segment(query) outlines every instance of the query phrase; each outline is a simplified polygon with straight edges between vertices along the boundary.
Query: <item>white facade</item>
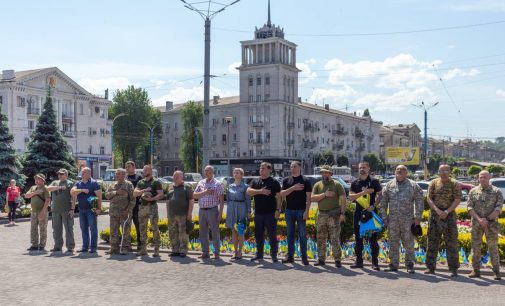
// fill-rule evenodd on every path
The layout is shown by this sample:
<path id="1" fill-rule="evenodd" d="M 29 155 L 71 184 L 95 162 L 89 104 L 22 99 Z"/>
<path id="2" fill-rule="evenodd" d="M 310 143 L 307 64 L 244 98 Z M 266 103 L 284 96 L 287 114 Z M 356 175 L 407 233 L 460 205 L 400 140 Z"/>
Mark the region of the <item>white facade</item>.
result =
<path id="1" fill-rule="evenodd" d="M 111 125 L 108 119 L 108 110 L 112 102 L 106 99 L 92 95 L 57 68 L 51 68 L 23 71 L 4 70 L 0 82 L 0 109 L 7 115 L 9 128 L 14 137 L 14 146 L 17 153 L 23 153 L 35 128 L 47 96 L 48 88 L 51 87 L 53 105 L 56 112 L 58 125 L 63 136 L 79 167 L 87 166 L 91 168 L 94 177 L 100 177 L 101 173 L 109 166 L 111 155 Z"/>

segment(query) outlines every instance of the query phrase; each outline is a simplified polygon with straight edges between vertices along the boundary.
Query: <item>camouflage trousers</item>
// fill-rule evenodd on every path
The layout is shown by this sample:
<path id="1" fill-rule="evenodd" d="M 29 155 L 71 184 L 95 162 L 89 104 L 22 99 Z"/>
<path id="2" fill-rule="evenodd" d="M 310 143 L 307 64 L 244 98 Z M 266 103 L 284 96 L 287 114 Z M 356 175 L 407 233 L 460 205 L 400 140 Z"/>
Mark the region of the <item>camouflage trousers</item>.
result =
<path id="1" fill-rule="evenodd" d="M 411 228 L 413 222 L 411 218 L 405 218 L 397 216 L 391 216 L 391 214 L 388 218 L 388 238 L 390 246 L 389 251 L 390 267 L 398 268 L 400 260 L 400 240 L 405 250 L 405 266 L 408 268 L 413 268 L 415 263 L 415 239 L 412 233 Z"/>
<path id="2" fill-rule="evenodd" d="M 110 243 L 111 251 L 119 251 L 120 249 L 121 239 L 123 238 L 122 250 L 127 250 L 131 245 L 130 223 L 129 216 L 125 216 L 120 213 L 110 213 Z M 124 231 L 122 230 L 124 225 Z"/>
<path id="3" fill-rule="evenodd" d="M 39 213 L 32 211 L 31 214 L 31 228 L 30 232 L 31 244 L 32 247 L 36 247 L 45 248 L 47 240 L 47 236 L 48 214 L 46 210 L 42 217 L 39 217 Z"/>
<path id="4" fill-rule="evenodd" d="M 455 271 L 460 267 L 459 258 L 459 245 L 458 240 L 457 217 L 455 212 L 450 213 L 445 220 L 441 220 L 435 212 L 431 211 L 428 224 L 427 241 L 426 263 L 426 267 L 431 270 L 436 270 L 437 257 L 439 252 L 442 236 L 443 234 L 446 249 L 448 266 L 450 271 Z"/>
<path id="5" fill-rule="evenodd" d="M 333 256 L 336 261 L 340 261 L 341 259 L 342 251 L 340 243 L 340 239 L 341 225 L 339 220 L 340 216 L 331 216 L 327 213 L 319 211 L 317 216 L 316 225 L 317 235 L 316 233 L 317 243 L 317 247 L 318 259 L 322 261 L 326 261 L 327 246 L 327 242 L 328 238 L 330 238 Z"/>
<path id="6" fill-rule="evenodd" d="M 172 253 L 181 253 L 186 254 L 188 250 L 189 236 L 186 232 L 186 220 L 187 220 L 186 216 L 180 216 L 177 215 L 173 216 L 169 216 L 169 236 L 172 248 Z"/>
<path id="7" fill-rule="evenodd" d="M 153 230 L 153 247 L 158 248 L 160 244 L 160 232 L 158 226 L 158 221 L 159 217 L 158 212 L 158 204 L 149 204 L 147 205 L 139 205 L 139 216 L 140 236 L 140 240 L 143 248 L 147 246 L 148 238 L 148 221 L 150 221 L 152 232 Z"/>
<path id="8" fill-rule="evenodd" d="M 481 255 L 482 237 L 485 233 L 486 236 L 487 246 L 489 252 L 492 265 L 495 272 L 500 270 L 499 256 L 498 243 L 498 237 L 501 227 L 501 225 L 497 221 L 489 222 L 489 226 L 485 229 L 476 221 L 472 221 L 471 239 L 472 257 L 472 266 L 474 270 L 479 270 L 481 263 Z"/>

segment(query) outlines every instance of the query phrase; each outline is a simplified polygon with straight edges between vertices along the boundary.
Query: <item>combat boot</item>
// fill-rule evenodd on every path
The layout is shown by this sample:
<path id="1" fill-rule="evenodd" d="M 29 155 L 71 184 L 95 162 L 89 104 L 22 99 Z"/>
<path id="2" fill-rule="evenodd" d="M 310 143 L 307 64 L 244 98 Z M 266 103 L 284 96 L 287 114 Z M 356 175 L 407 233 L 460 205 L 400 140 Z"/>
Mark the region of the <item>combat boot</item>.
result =
<path id="1" fill-rule="evenodd" d="M 141 256 L 148 255 L 147 251 L 145 247 L 141 247 L 139 251 L 137 251 L 136 256 Z"/>
<path id="2" fill-rule="evenodd" d="M 500 271 L 498 270 L 493 270 L 493 271 L 495 275 L 494 280 L 501 280 L 501 278 Z"/>
<path id="3" fill-rule="evenodd" d="M 153 255 L 153 257 L 160 257 L 159 251 L 159 247 L 155 247 Z"/>
<path id="4" fill-rule="evenodd" d="M 480 277 L 480 270 L 475 270 L 475 269 L 467 276 L 470 278 L 475 278 Z"/>

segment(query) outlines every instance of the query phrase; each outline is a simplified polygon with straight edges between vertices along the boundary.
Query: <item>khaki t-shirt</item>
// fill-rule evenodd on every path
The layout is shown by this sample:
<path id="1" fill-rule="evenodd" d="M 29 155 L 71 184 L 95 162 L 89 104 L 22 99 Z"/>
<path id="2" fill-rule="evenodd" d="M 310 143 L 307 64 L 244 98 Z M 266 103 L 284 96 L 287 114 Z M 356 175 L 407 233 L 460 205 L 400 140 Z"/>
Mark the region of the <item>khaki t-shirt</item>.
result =
<path id="1" fill-rule="evenodd" d="M 340 196 L 346 193 L 345 192 L 341 184 L 332 179 L 327 182 L 319 181 L 314 185 L 312 192 L 314 194 L 321 194 L 329 190 L 334 192 L 335 196 L 330 198 L 328 197 L 324 198 L 323 200 L 318 202 L 318 206 L 319 210 L 324 211 L 328 211 L 334 209 L 339 208 L 341 204 L 340 201 Z"/>
<path id="2" fill-rule="evenodd" d="M 50 198 L 50 194 L 45 185 L 44 186 L 39 188 L 36 184 L 30 188 L 29 193 L 32 193 L 38 190 L 38 189 L 42 189 L 43 191 L 44 192 L 38 195 L 34 195 L 30 200 L 32 212 L 33 212 L 37 213 L 41 211 L 44 205 L 45 201 L 45 200 Z"/>
<path id="3" fill-rule="evenodd" d="M 70 191 L 74 185 L 73 181 L 67 179 L 66 181 L 62 181 L 58 180 L 52 182 L 49 186 L 63 186 L 66 188 L 63 190 L 58 190 L 51 192 L 52 204 L 51 208 L 53 212 L 62 213 L 68 212 L 71 208 L 71 198 Z"/>

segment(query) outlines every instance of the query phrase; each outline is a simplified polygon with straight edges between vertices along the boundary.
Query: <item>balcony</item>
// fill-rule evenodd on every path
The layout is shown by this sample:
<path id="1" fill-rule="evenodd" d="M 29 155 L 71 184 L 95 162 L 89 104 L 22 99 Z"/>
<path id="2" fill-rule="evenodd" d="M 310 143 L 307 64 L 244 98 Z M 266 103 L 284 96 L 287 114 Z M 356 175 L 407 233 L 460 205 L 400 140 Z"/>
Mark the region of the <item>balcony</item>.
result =
<path id="1" fill-rule="evenodd" d="M 354 134 L 356 138 L 364 138 L 365 136 L 363 132 L 361 130 L 357 129 L 355 130 L 355 134 Z"/>
<path id="2" fill-rule="evenodd" d="M 291 139 L 287 141 L 287 144 L 290 145 L 294 145 L 295 144 L 295 140 Z"/>
<path id="3" fill-rule="evenodd" d="M 37 116 L 40 115 L 40 108 L 30 107 L 28 107 L 27 110 L 27 114 L 29 115 L 33 115 Z"/>
<path id="4" fill-rule="evenodd" d="M 65 137 L 69 138 L 73 138 L 74 136 L 74 132 L 68 131 L 61 131 L 62 135 Z"/>
<path id="5" fill-rule="evenodd" d="M 263 144 L 265 142 L 261 139 L 249 139 L 249 143 L 259 145 Z"/>
<path id="6" fill-rule="evenodd" d="M 291 129 L 295 128 L 295 123 L 293 122 L 289 122 L 288 124 L 288 128 Z"/>
<path id="7" fill-rule="evenodd" d="M 365 150 L 365 144 L 363 144 L 359 145 L 356 149 L 356 151 L 361 152 Z"/>
<path id="8" fill-rule="evenodd" d="M 306 148 L 311 148 L 309 149 L 315 148 L 317 144 L 316 141 L 303 141 L 303 147 Z"/>
<path id="9" fill-rule="evenodd" d="M 337 150 L 342 150 L 344 148 L 344 144 L 342 143 L 338 144 L 333 144 L 332 146 L 332 150 L 339 151 Z"/>
<path id="10" fill-rule="evenodd" d="M 251 123 L 253 127 L 260 128 L 264 126 L 263 122 L 261 121 L 256 121 Z"/>
<path id="11" fill-rule="evenodd" d="M 63 113 L 62 116 L 62 120 L 67 121 L 72 121 L 73 119 L 73 114 Z"/>

